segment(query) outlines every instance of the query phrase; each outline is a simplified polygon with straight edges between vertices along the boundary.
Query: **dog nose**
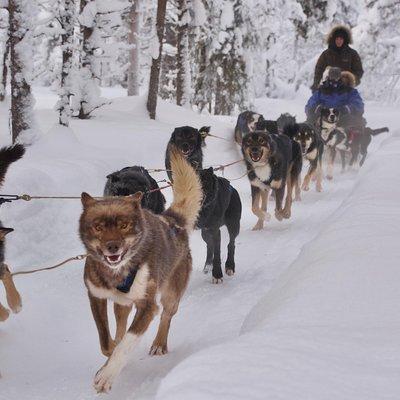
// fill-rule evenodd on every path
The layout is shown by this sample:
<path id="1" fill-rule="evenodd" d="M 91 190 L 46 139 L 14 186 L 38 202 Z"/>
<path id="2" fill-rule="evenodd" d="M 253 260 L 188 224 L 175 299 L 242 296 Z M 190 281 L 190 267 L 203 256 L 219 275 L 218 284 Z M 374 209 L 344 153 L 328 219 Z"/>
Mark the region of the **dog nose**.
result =
<path id="1" fill-rule="evenodd" d="M 120 248 L 120 242 L 116 241 L 109 241 L 111 242 L 107 242 L 106 245 L 107 250 L 109 253 L 113 254 L 117 253 Z"/>

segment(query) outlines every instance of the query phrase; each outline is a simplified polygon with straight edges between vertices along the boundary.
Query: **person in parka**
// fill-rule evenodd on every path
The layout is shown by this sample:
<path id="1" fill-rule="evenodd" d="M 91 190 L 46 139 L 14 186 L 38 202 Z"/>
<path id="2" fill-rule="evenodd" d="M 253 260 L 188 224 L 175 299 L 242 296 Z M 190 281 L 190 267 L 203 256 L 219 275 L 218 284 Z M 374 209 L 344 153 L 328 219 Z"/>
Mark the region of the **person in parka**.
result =
<path id="1" fill-rule="evenodd" d="M 328 48 L 320 56 L 315 67 L 314 82 L 311 88 L 314 92 L 319 87 L 323 74 L 327 66 L 338 67 L 343 71 L 349 71 L 356 77 L 356 85 L 358 85 L 363 75 L 363 69 L 360 57 L 356 50 L 352 49 L 349 45 L 352 44 L 352 36 L 351 31 L 348 27 L 341 25 L 336 25 L 330 32 L 327 37 Z"/>
<path id="2" fill-rule="evenodd" d="M 308 122 L 313 123 L 318 118 L 320 111 L 323 107 L 330 108 L 335 108 L 339 110 L 340 114 L 340 119 L 343 126 L 355 125 L 362 126 L 366 125 L 363 117 L 364 109 L 364 103 L 358 91 L 354 88 L 355 78 L 353 74 L 347 71 L 341 71 L 340 68 L 333 67 L 327 69 L 326 77 L 317 90 L 312 95 L 305 106 L 305 110 Z"/>

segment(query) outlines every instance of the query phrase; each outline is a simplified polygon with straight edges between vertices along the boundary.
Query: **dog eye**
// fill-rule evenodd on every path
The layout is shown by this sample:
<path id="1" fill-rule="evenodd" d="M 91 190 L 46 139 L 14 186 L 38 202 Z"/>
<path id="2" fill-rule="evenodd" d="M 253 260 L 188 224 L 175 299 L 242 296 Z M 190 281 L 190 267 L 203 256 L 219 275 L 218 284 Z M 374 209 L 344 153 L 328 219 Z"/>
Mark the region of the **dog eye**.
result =
<path id="1" fill-rule="evenodd" d="M 128 227 L 128 223 L 122 223 L 121 225 L 121 229 L 127 229 Z"/>
<path id="2" fill-rule="evenodd" d="M 99 232 L 102 231 L 102 226 L 100 225 L 96 225 L 95 224 L 94 229 Z"/>
<path id="3" fill-rule="evenodd" d="M 265 140 L 263 138 L 259 138 L 258 140 L 259 144 L 264 145 L 265 144 Z"/>

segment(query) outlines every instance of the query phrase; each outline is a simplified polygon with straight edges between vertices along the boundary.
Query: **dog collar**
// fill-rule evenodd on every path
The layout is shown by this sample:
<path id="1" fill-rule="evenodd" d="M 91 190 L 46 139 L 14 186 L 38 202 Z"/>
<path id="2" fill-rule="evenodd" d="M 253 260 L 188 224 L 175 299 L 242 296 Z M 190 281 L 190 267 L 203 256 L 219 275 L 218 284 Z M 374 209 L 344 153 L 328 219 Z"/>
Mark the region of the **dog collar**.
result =
<path id="1" fill-rule="evenodd" d="M 122 283 L 116 287 L 116 289 L 124 293 L 128 293 L 130 291 L 131 287 L 132 286 L 136 276 L 138 269 L 139 268 L 135 267 L 129 273 Z"/>

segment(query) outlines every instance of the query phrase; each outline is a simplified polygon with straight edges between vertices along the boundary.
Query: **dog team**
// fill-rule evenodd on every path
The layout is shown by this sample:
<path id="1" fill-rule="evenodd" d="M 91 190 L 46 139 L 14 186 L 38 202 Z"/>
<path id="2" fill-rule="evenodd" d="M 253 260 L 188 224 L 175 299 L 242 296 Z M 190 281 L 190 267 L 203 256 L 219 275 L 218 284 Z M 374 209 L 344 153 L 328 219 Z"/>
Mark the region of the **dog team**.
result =
<path id="1" fill-rule="evenodd" d="M 101 351 L 108 359 L 94 377 L 94 387 L 99 392 L 108 392 L 126 363 L 130 354 L 156 315 L 160 304 L 162 308 L 158 331 L 149 352 L 152 356 L 167 354 L 169 328 L 187 286 L 192 267 L 188 236 L 193 229 L 199 229 L 208 249 L 203 272 L 211 271 L 213 283 L 221 283 L 223 279 L 221 256 L 221 227 L 226 225 L 229 236 L 228 251 L 224 269 L 227 276 L 235 274 L 235 240 L 239 233 L 242 208 L 240 196 L 227 179 L 215 175 L 213 168 L 203 169 L 203 145 L 210 127 L 196 128 L 185 126 L 174 129 L 167 146 L 165 160 L 166 171 L 172 183 L 173 201 L 168 208 L 158 185 L 146 169 L 140 166 L 127 167 L 108 175 L 104 190 L 104 199 L 97 200 L 84 192 L 81 197 L 83 207 L 79 227 L 80 237 L 88 253 L 84 270 L 84 282 L 87 288 L 90 305 L 98 333 Z M 294 117 L 285 112 L 276 121 L 265 120 L 261 114 L 246 110 L 238 116 L 234 137 L 241 148 L 251 187 L 252 211 L 258 219 L 253 230 L 261 230 L 269 217 L 267 210 L 270 191 L 274 192 L 276 220 L 291 218 L 293 200 L 301 200 L 301 189 L 308 191 L 311 180 L 315 178 L 317 192 L 322 190 L 324 152 L 327 158 L 327 178 L 331 179 L 336 152 L 341 153 L 343 169 L 350 153 L 350 166 L 360 159 L 360 166 L 364 162 L 370 137 L 388 129 L 373 130 L 366 127 L 356 134 L 353 128 L 341 125 L 341 109 L 319 107 L 315 120 L 298 123 Z M 16 313 L 21 309 L 21 299 L 15 287 L 9 270 L 4 261 L 4 236 L 13 229 L 0 227 L 0 277 L 6 289 L 8 306 Z M 0 182 L 2 182 L 9 165 L 23 156 L 24 148 L 20 144 L 0 150 Z M 116 321 L 116 335 L 110 332 L 107 310 L 107 300 L 113 301 Z M 0 320 L 4 321 L 8 316 L 8 310 L 0 304 Z M 308 169 L 301 183 L 302 161 L 308 161 Z M 128 319 L 134 305 L 136 311 L 132 322 L 128 326 Z"/>

